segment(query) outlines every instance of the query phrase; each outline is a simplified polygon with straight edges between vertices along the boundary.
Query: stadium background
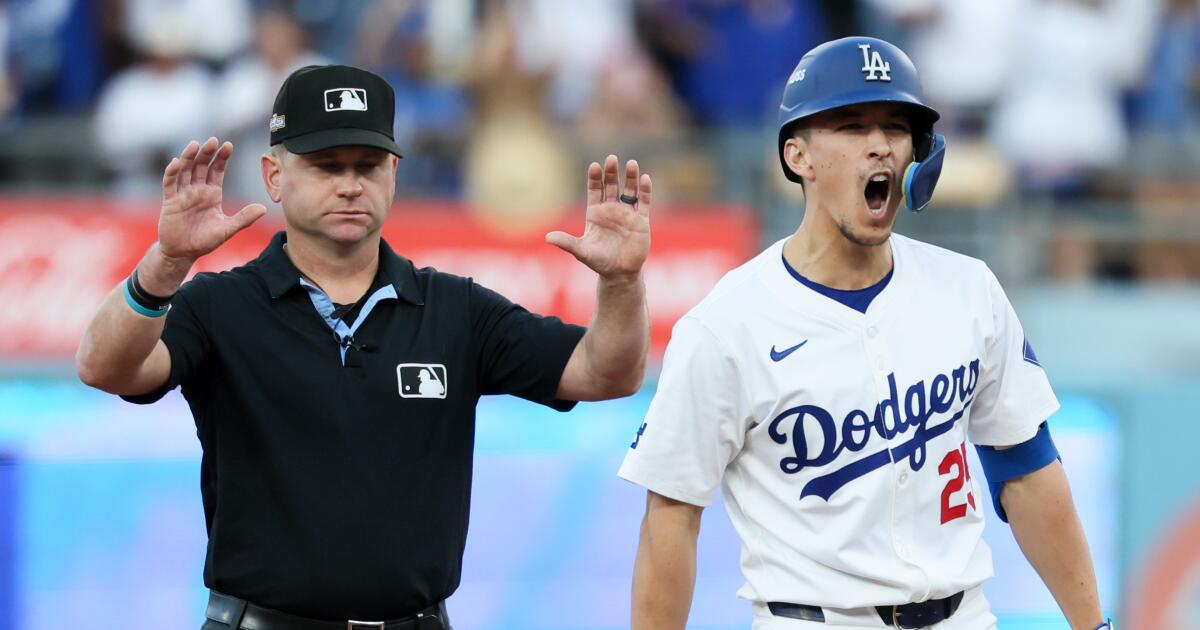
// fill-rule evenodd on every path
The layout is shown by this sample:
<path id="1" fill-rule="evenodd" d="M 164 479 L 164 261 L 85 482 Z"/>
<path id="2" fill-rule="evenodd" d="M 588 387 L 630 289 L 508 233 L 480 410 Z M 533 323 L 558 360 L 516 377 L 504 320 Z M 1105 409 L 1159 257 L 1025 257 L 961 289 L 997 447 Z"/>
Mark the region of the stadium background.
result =
<path id="1" fill-rule="evenodd" d="M 583 167 L 609 153 L 637 158 L 655 178 L 654 246 L 647 272 L 657 362 L 672 323 L 725 272 L 799 224 L 803 198 L 777 173 L 772 124 L 783 81 L 802 52 L 823 40 L 853 32 L 883 36 L 910 50 L 951 144 L 935 204 L 921 216 L 900 215 L 897 231 L 985 259 L 1003 281 L 1064 404 L 1052 421 L 1095 557 L 1104 606 L 1133 630 L 1200 629 L 1200 480 L 1194 452 L 1200 441 L 1200 225 L 1195 198 L 1200 189 L 1200 7 L 1192 0 L 341 0 L 10 0 L 0 3 L 0 629 L 197 627 L 206 594 L 200 581 L 204 544 L 195 429 L 179 394 L 144 409 L 86 388 L 75 379 L 70 357 L 93 308 L 153 241 L 160 169 L 187 140 L 217 135 L 238 145 L 227 187 L 228 205 L 265 200 L 256 173 L 274 91 L 290 69 L 312 62 L 352 62 L 384 74 L 397 89 L 397 139 L 406 152 L 386 238 L 415 262 L 471 276 L 532 308 L 586 322 L 594 285 L 586 270 L 540 240 L 547 229 L 581 227 Z M 638 395 L 558 415 L 509 398 L 487 398 L 480 406 L 473 513 L 462 587 L 448 604 L 458 629 L 627 628 L 629 579 L 644 494 L 614 476 L 655 387 L 653 375 Z M 705 513 L 691 628 L 745 628 L 750 608 L 732 595 L 739 584 L 736 537 L 719 507 Z M 1004 630 L 1065 629 L 1052 600 L 997 519 L 990 518 L 987 534 L 999 574 L 986 588 Z M 224 269 L 252 257 L 281 223 L 277 211 L 200 264 L 203 269 Z"/>

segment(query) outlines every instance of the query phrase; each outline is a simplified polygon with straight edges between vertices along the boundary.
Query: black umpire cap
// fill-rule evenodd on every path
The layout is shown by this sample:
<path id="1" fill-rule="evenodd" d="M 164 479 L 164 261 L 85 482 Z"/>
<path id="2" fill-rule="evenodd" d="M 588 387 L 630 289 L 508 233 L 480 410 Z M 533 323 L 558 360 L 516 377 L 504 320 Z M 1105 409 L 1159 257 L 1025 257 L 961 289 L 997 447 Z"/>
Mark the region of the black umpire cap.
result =
<path id="1" fill-rule="evenodd" d="M 345 65 L 313 65 L 296 70 L 286 79 L 278 92 L 269 124 L 271 146 L 281 143 L 292 153 L 306 154 L 333 147 L 353 145 L 375 147 L 401 157 L 394 139 L 393 127 L 394 111 L 394 91 L 384 79 L 368 71 Z"/>

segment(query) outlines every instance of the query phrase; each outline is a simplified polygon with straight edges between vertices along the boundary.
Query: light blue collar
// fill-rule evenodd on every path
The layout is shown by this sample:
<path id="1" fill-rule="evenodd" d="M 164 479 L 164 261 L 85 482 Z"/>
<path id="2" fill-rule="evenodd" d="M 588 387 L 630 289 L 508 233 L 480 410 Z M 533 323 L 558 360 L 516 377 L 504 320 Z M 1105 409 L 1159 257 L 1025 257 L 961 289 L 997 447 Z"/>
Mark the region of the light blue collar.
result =
<path id="1" fill-rule="evenodd" d="M 378 289 L 367 298 L 353 324 L 349 325 L 342 319 L 335 319 L 333 315 L 335 308 L 334 304 L 327 294 L 320 288 L 301 277 L 299 282 L 306 290 L 315 308 L 332 330 L 339 342 L 342 364 L 345 365 L 346 351 L 353 341 L 353 335 L 365 320 L 377 303 L 385 299 L 397 299 L 397 293 L 393 284 L 388 284 Z"/>

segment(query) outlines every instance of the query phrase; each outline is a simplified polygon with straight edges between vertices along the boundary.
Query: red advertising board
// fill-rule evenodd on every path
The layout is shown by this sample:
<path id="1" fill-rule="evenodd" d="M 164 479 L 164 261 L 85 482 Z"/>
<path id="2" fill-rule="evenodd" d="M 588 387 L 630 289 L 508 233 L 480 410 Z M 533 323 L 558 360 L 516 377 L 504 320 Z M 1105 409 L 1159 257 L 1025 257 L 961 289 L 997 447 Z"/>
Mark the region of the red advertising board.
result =
<path id="1" fill-rule="evenodd" d="M 0 199 L 0 355 L 4 360 L 70 358 L 97 305 L 129 272 L 156 238 L 157 207 L 91 199 Z M 587 324 L 595 302 L 595 274 L 564 252 L 544 242 L 544 232 L 555 228 L 579 235 L 583 226 L 582 214 L 535 232 L 516 235 L 498 233 L 463 209 L 436 203 L 402 202 L 394 208 L 382 232 L 394 249 L 417 265 L 468 276 L 536 312 L 558 315 L 568 321 Z M 652 222 L 652 254 L 644 268 L 652 322 L 652 352 L 659 357 L 675 321 L 706 294 L 723 274 L 752 256 L 757 246 L 758 229 L 747 211 L 734 207 L 656 210 Z M 195 271 L 221 271 L 255 258 L 283 223 L 280 214 L 270 214 L 197 263 Z"/>

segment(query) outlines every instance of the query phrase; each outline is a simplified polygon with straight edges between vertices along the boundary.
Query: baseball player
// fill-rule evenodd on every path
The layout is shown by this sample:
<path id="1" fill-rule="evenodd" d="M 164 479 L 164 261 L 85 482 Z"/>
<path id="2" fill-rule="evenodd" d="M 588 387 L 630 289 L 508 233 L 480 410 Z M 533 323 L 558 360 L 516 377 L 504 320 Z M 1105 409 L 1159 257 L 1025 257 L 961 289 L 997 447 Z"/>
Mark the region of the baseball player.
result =
<path id="1" fill-rule="evenodd" d="M 917 212 L 928 203 L 940 170 L 945 141 L 932 130 L 939 113 L 924 105 L 916 70 L 902 50 L 876 38 L 852 37 L 826 43 L 805 54 L 788 81 L 780 108 L 779 153 L 785 175 L 805 188 L 806 212 L 797 231 L 730 273 L 674 327 L 655 398 L 618 474 L 649 489 L 633 580 L 633 629 L 682 629 L 686 623 L 695 576 L 695 546 L 702 511 L 721 488 L 727 512 L 742 542 L 741 565 L 746 581 L 738 595 L 753 602 L 754 630 L 881 627 L 983 630 L 996 627 L 980 585 L 992 574 L 990 551 L 981 539 L 984 507 L 966 456 L 967 441 L 977 446 L 1000 513 L 1075 630 L 1112 628 L 1102 617 L 1089 551 L 1046 420 L 1060 406 L 1004 292 L 983 262 L 892 233 L 900 201 Z"/>

